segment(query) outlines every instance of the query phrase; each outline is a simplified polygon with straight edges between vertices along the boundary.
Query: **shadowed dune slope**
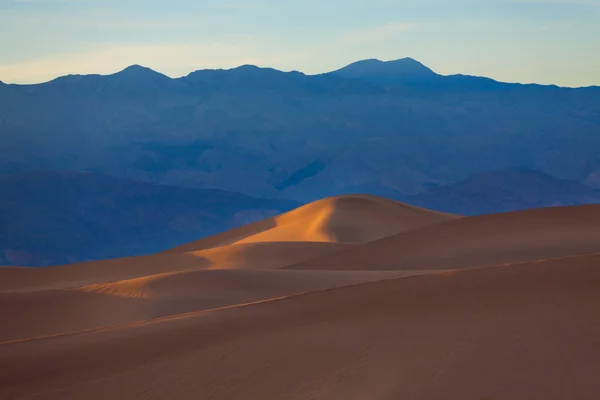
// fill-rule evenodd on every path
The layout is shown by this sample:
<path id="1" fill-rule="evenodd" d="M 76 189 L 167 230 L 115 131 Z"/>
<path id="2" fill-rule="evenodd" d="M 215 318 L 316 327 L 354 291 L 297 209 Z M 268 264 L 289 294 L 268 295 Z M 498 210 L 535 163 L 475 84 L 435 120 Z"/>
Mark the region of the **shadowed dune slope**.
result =
<path id="1" fill-rule="evenodd" d="M 122 280 L 156 274 L 207 268 L 209 262 L 193 255 L 181 254 L 167 256 L 163 255 L 143 256 L 70 264 L 61 266 L 39 268 L 17 267 L 0 267 L 0 293 L 7 292 L 18 292 L 65 288 L 89 284 Z"/>
<path id="2" fill-rule="evenodd" d="M 455 215 L 437 212 L 378 197 L 365 195 L 347 195 L 319 200 L 279 216 L 261 221 L 238 228 L 169 250 L 168 252 L 189 252 L 236 243 L 279 242 L 325 242 L 348 243 L 364 243 L 388 236 L 459 217 Z"/>
<path id="3" fill-rule="evenodd" d="M 377 270 L 404 269 L 408 270 L 429 269 L 438 270 L 484 266 L 595 253 L 600 252 L 600 204 L 579 206 L 535 209 L 515 212 L 468 217 L 448 221 L 392 236 L 345 251 L 300 263 L 286 268 L 297 269 L 342 270 Z"/>
<path id="4" fill-rule="evenodd" d="M 472 399 L 551 400 L 600 398 L 600 384 L 596 375 L 600 367 L 600 255 L 507 266 L 464 270 L 376 282 L 318 292 L 242 307 L 187 315 L 109 329 L 0 346 L 0 398 L 13 399 L 34 395 L 40 399 L 171 398 L 186 399 L 370 399 L 457 400 Z"/>
<path id="5" fill-rule="evenodd" d="M 376 272 L 364 271 L 351 272 L 343 271 L 276 271 L 240 270 L 200 270 L 194 271 L 166 273 L 113 282 L 94 284 L 70 288 L 20 292 L 0 293 L 0 321 L 10 321 L 0 332 L 0 342 L 10 341 L 115 325 L 167 316 L 264 300 L 310 291 L 318 290 L 399 276 L 410 276 L 421 272 L 399 271 Z"/>

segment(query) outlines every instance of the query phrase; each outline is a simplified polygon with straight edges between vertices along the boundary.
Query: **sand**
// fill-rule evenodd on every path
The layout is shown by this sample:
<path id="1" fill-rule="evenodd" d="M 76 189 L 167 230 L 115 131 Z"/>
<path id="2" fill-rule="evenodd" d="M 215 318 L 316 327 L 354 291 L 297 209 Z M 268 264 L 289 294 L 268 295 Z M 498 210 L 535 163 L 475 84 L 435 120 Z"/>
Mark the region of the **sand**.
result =
<path id="1" fill-rule="evenodd" d="M 34 270 L 17 268 L 0 269 L 0 320 L 10 322 L 0 328 L 0 399 L 75 399 L 137 398 L 160 399 L 567 399 L 600 399 L 600 261 L 599 206 L 556 208 L 465 218 L 450 216 L 431 223 L 400 222 L 391 216 L 386 227 L 384 213 L 389 211 L 383 199 L 351 196 L 351 208 L 331 209 L 324 220 L 310 207 L 298 210 L 300 217 L 259 232 L 254 227 L 228 234 L 156 255 Z M 367 221 L 375 203 L 382 217 Z M 281 241 L 274 230 L 283 226 Z M 366 224 L 365 232 L 358 232 L 360 223 Z M 377 234 L 390 234 L 382 239 Z"/>
<path id="2" fill-rule="evenodd" d="M 491 266 L 517 262 L 530 261 L 595 253 L 600 252 L 600 205 L 587 205 L 583 206 L 547 208 L 470 217 L 451 220 L 404 233 L 387 237 L 362 246 L 312 261 L 308 260 L 286 268 L 299 269 L 362 270 L 416 269 L 427 270 L 456 269 L 483 266 Z"/>
<path id="3" fill-rule="evenodd" d="M 349 195 L 322 199 L 276 217 L 261 221 L 173 249 L 168 252 L 186 252 L 238 243 L 277 242 L 326 242 L 349 243 L 364 243 L 402 232 L 448 220 L 456 219 L 460 216 L 425 209 L 379 197 L 362 195 Z"/>
<path id="4" fill-rule="evenodd" d="M 169 273 L 107 283 L 94 284 L 62 289 L 0 293 L 0 320 L 11 322 L 0 330 L 0 342 L 11 341 L 116 325 L 202 310 L 212 309 L 275 298 L 295 294 L 400 276 L 419 275 L 422 271 L 368 271 L 348 272 L 314 271 L 256 271 L 234 270 L 203 270 Z"/>
<path id="5" fill-rule="evenodd" d="M 0 293 L 16 291 L 68 288 L 82 285 L 117 281 L 173 272 L 195 271 L 210 269 L 276 269 L 297 263 L 301 261 L 346 249 L 353 246 L 349 244 L 329 243 L 275 242 L 269 243 L 236 244 L 198 251 L 162 253 L 150 256 L 134 257 L 43 268 L 0 268 Z"/>

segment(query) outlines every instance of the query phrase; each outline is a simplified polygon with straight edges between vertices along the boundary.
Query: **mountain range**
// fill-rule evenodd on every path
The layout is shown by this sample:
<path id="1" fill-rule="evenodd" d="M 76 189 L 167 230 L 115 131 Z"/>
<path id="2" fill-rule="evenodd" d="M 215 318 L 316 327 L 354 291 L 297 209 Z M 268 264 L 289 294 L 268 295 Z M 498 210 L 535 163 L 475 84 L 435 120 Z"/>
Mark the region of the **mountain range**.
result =
<path id="1" fill-rule="evenodd" d="M 433 189 L 425 193 L 409 196 L 404 196 L 403 200 L 428 208 L 464 215 L 477 215 L 537 208 L 591 204 L 600 203 L 600 192 L 580 183 L 567 180 L 557 179 L 545 174 L 536 171 L 520 168 L 510 168 L 505 170 L 485 172 L 456 183 Z"/>
<path id="2" fill-rule="evenodd" d="M 600 203 L 600 87 L 571 88 L 505 83 L 482 77 L 438 74 L 415 60 L 408 58 L 393 61 L 363 60 L 326 74 L 309 75 L 247 65 L 229 70 L 200 70 L 175 79 L 135 64 L 113 75 L 70 75 L 37 85 L 0 84 L 0 264 L 45 265 L 154 252 L 286 211 L 298 205 L 324 197 L 352 193 L 374 194 L 437 210 L 467 215 L 540 207 Z"/>
<path id="3" fill-rule="evenodd" d="M 199 70 L 176 80 L 142 66 L 132 66 L 112 75 L 68 75 L 40 85 L 0 85 L 0 172 L 7 173 L 38 169 L 84 169 L 108 175 L 163 184 L 240 192 L 259 197 L 282 198 L 305 202 L 319 198 L 371 188 L 394 191 L 404 195 L 421 193 L 435 187 L 450 184 L 483 172 L 513 168 L 524 168 L 600 188 L 600 87 L 576 88 L 502 83 L 486 78 L 459 75 L 441 76 L 411 58 L 387 62 L 367 59 L 330 73 L 314 76 L 246 65 L 230 70 Z"/>
<path id="4" fill-rule="evenodd" d="M 260 199 L 241 194 L 208 189 L 194 189 L 125 180 L 83 171 L 31 171 L 0 178 L 0 265 L 43 266 L 152 253 L 206 236 L 272 216 L 299 206 L 293 201 Z"/>

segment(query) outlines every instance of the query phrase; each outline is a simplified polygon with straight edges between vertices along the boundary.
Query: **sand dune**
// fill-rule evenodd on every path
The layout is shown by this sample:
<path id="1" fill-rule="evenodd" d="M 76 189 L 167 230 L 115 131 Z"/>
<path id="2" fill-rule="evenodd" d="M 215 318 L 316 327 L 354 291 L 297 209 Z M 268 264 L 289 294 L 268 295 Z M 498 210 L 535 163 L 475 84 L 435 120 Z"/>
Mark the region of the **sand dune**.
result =
<path id="1" fill-rule="evenodd" d="M 456 215 L 441 213 L 374 196 L 360 195 L 347 195 L 320 200 L 273 218 L 267 219 L 169 250 L 169 252 L 189 252 L 236 243 L 277 242 L 319 242 L 364 243 L 402 232 L 447 220 L 458 218 Z"/>
<path id="2" fill-rule="evenodd" d="M 569 256 L 580 254 L 590 254 L 600 252 L 600 205 L 535 209 L 515 212 L 467 217 L 448 221 L 392 236 L 343 252 L 304 262 L 288 267 L 292 269 L 374 270 L 405 269 L 409 270 L 428 269 L 449 269 L 486 266 Z"/>
<path id="3" fill-rule="evenodd" d="M 597 317 L 600 303 L 600 255 L 510 266 L 465 270 L 332 289 L 248 306 L 163 319 L 152 322 L 0 346 L 1 398 L 11 399 L 36 394 L 41 399 L 159 398 L 262 399 L 503 399 L 594 399 L 600 396 L 597 372 L 600 368 L 600 321 Z"/>
<path id="4" fill-rule="evenodd" d="M 209 269 L 276 269 L 312 258 L 316 258 L 329 253 L 347 249 L 354 246 L 350 244 L 306 242 L 277 242 L 273 243 L 261 243 L 239 244 L 186 253 L 163 253 L 155 255 L 108 260 L 37 269 L 9 267 L 0 269 L 0 293 L 30 290 L 57 289 L 137 278 L 151 275 Z"/>
<path id="5" fill-rule="evenodd" d="M 407 271 L 392 273 L 386 272 L 279 271 L 210 270 L 169 273 L 107 283 L 94 284 L 64 289 L 17 292 L 0 294 L 0 320 L 12 322 L 0 331 L 0 342 L 50 335 L 151 319 L 165 316 L 240 304 L 305 292 L 388 278 L 399 275 L 406 276 L 422 273 Z"/>
<path id="6" fill-rule="evenodd" d="M 88 284 L 128 279 L 154 274 L 190 270 L 210 267 L 209 263 L 200 258 L 185 254 L 144 256 L 71 264 L 62 266 L 39 268 L 0 268 L 0 293 L 13 292 L 34 291 L 38 290 L 66 288 Z"/>
<path id="7" fill-rule="evenodd" d="M 598 373 L 600 362 L 600 206 L 563 207 L 464 218 L 436 213 L 371 196 L 345 196 L 316 202 L 273 219 L 262 221 L 156 255 L 36 269 L 0 267 L 0 321 L 9 321 L 0 328 L 0 398 L 79 399 L 133 398 L 222 399 L 517 399 L 599 399 Z"/>
<path id="8" fill-rule="evenodd" d="M 347 243 L 309 242 L 292 242 L 274 241 L 276 242 L 238 243 L 226 246 L 197 251 L 188 252 L 187 254 L 203 258 L 209 262 L 212 269 L 278 269 L 305 260 L 318 258 L 324 255 L 354 248 L 356 245 Z"/>
<path id="9" fill-rule="evenodd" d="M 0 268 L 0 291 L 53 289 L 134 278 L 163 273 L 213 268 L 218 269 L 275 269 L 343 250 L 354 244 L 363 243 L 397 233 L 448 220 L 454 219 L 458 216 L 436 212 L 373 196 L 349 195 L 320 200 L 277 217 L 260 221 L 154 255 L 74 264 L 37 270 L 18 268 Z"/>

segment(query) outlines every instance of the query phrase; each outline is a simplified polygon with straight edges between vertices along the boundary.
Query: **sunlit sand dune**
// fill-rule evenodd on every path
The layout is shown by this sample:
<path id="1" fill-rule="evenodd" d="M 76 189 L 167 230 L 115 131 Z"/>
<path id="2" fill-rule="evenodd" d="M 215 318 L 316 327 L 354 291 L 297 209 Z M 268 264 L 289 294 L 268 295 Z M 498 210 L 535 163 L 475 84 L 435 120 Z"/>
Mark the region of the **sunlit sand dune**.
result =
<path id="1" fill-rule="evenodd" d="M 319 201 L 272 219 L 259 222 L 154 255 L 36 269 L 12 267 L 0 268 L 0 321 L 4 322 L 0 331 L 0 399 L 74 399 L 140 398 L 157 399 L 445 399 L 599 399 L 600 341 L 600 206 L 562 207 L 474 217 L 461 217 L 438 213 L 371 196 L 344 196 Z"/>
<path id="2" fill-rule="evenodd" d="M 370 241 L 389 235 L 452 219 L 459 216 L 435 212 L 373 196 L 351 195 L 320 200 L 277 217 L 261 221 L 235 229 L 154 255 L 75 264 L 34 270 L 26 268 L 0 268 L 0 292 L 4 291 L 32 289 L 53 289 L 134 278 L 162 273 L 206 269 L 229 269 L 233 268 L 266 269 L 276 269 L 346 249 L 353 245 Z"/>
<path id="3" fill-rule="evenodd" d="M 324 255 L 354 248 L 354 244 L 342 243 L 314 242 L 264 242 L 252 243 L 238 243 L 226 246 L 191 252 L 186 254 L 200 257 L 208 261 L 211 269 L 278 269 L 304 260 L 318 258 Z"/>
<path id="4" fill-rule="evenodd" d="M 347 195 L 319 200 L 279 216 L 261 221 L 170 250 L 170 252 L 186 252 L 237 243 L 276 242 L 319 242 L 364 243 L 439 222 L 458 218 L 458 216 L 424 209 L 378 197 L 363 195 Z"/>
<path id="5" fill-rule="evenodd" d="M 432 269 L 436 270 L 474 267 L 569 256 L 579 254 L 588 254 L 600 252 L 600 205 L 548 208 L 462 218 L 448 221 L 392 236 L 349 250 L 314 260 L 305 261 L 287 268 L 295 269 L 366 270 L 408 269 Z"/>

